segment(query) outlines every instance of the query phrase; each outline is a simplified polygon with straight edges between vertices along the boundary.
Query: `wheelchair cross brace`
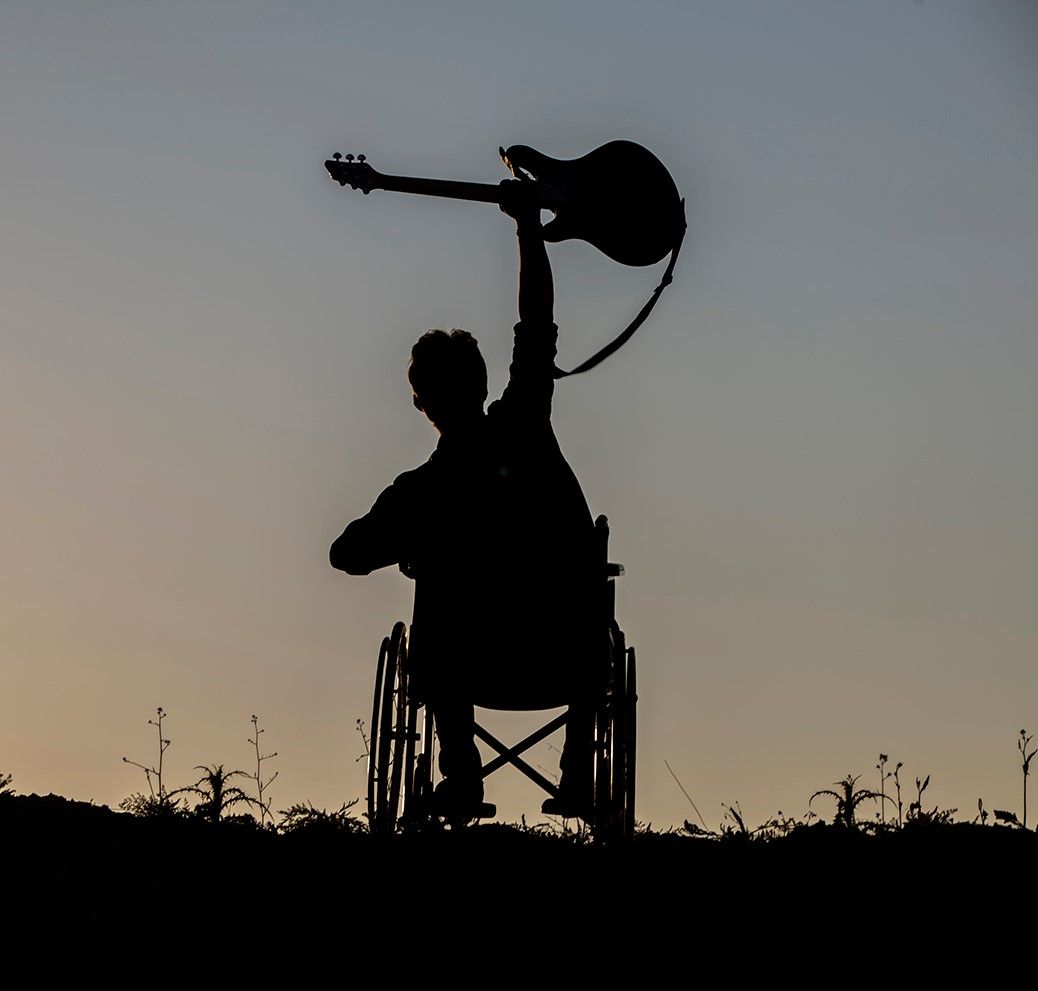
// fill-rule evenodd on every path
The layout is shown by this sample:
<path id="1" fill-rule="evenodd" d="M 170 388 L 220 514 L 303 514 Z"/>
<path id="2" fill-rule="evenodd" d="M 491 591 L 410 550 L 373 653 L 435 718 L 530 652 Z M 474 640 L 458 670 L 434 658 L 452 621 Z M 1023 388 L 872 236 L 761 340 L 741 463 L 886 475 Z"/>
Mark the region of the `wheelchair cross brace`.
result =
<path id="1" fill-rule="evenodd" d="M 511 764 L 533 781 L 554 798 L 558 797 L 559 791 L 556 785 L 522 759 L 520 755 L 565 725 L 568 720 L 568 712 L 564 712 L 512 747 L 507 747 L 476 722 L 474 727 L 475 735 L 495 750 L 500 755 L 483 766 L 481 777 L 485 778 L 507 764 Z"/>

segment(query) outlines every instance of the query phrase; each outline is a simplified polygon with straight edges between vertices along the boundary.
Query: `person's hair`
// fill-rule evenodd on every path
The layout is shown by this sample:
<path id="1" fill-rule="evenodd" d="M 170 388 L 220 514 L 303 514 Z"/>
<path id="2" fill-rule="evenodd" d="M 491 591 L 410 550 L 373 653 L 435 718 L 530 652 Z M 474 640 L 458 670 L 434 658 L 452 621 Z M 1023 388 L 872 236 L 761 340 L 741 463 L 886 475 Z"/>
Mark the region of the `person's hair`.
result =
<path id="1" fill-rule="evenodd" d="M 441 422 L 459 413 L 470 413 L 476 408 L 482 411 L 488 390 L 486 365 L 475 338 L 467 331 L 456 329 L 448 331 L 437 329 L 424 333 L 412 348 L 408 374 L 408 378 L 419 404 L 434 422 Z"/>

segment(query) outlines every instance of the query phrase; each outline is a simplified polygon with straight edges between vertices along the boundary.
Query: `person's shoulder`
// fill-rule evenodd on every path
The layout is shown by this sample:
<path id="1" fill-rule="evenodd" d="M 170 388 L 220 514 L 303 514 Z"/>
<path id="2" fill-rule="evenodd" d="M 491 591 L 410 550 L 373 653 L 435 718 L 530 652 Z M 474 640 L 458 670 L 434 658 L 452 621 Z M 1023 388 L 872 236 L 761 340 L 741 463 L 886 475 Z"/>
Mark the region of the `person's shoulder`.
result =
<path id="1" fill-rule="evenodd" d="M 406 511 L 408 507 L 422 501 L 424 493 L 428 491 L 427 477 L 421 467 L 401 473 L 381 491 L 373 507 L 373 511 L 386 512 Z"/>
<path id="2" fill-rule="evenodd" d="M 391 487 L 404 492 L 410 491 L 423 486 L 436 469 L 431 456 L 427 461 L 416 467 L 403 472 L 396 476 Z"/>
<path id="3" fill-rule="evenodd" d="M 491 437 L 499 436 L 503 430 L 511 430 L 513 422 L 520 413 L 513 396 L 507 388 L 502 396 L 490 403 L 486 410 L 486 418 L 488 431 Z"/>

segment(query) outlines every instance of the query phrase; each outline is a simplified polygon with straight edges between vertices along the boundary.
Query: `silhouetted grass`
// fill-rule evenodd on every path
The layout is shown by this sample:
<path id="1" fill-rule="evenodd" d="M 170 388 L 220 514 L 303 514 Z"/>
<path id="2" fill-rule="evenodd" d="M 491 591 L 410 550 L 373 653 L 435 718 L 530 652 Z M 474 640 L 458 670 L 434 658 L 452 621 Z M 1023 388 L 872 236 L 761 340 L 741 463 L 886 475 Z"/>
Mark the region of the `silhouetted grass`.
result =
<path id="1" fill-rule="evenodd" d="M 433 829 L 387 837 L 373 836 L 349 803 L 330 813 L 304 804 L 281 811 L 278 830 L 250 815 L 211 820 L 191 815 L 135 816 L 54 796 L 1 795 L 0 800 L 0 924 L 8 961 L 22 958 L 34 941 L 42 945 L 37 961 L 80 942 L 91 954 L 78 959 L 119 965 L 133 946 L 175 959 L 181 947 L 191 947 L 192 966 L 228 947 L 250 947 L 292 961 L 296 980 L 311 982 L 318 976 L 349 984 L 368 974 L 382 982 L 447 972 L 509 986 L 520 973 L 535 987 L 552 986 L 566 974 L 614 976 L 619 967 L 637 987 L 670 984 L 676 968 L 730 967 L 733 987 L 764 979 L 782 986 L 785 974 L 822 973 L 864 948 L 862 934 L 878 927 L 885 937 L 884 972 L 909 977 L 921 958 L 908 950 L 931 942 L 923 975 L 933 980 L 949 960 L 959 967 L 970 959 L 997 975 L 1001 959 L 995 945 L 1025 946 L 1038 862 L 1038 833 L 1020 828 L 911 820 L 902 829 L 870 831 L 780 816 L 758 828 L 735 824 L 710 839 L 677 830 L 642 829 L 626 847 L 601 848 L 549 825 L 489 823 L 461 830 Z"/>
<path id="2" fill-rule="evenodd" d="M 35 938 L 64 946 L 75 936 L 97 948 L 119 944 L 209 947 L 262 944 L 292 951 L 302 974 L 354 975 L 375 960 L 395 976 L 458 966 L 495 980 L 528 964 L 554 975 L 561 967 L 612 975 L 611 959 L 646 968 L 639 985 L 654 987 L 656 969 L 716 963 L 732 967 L 731 983 L 742 986 L 752 974 L 771 980 L 848 955 L 872 929 L 885 934 L 884 970 L 935 978 L 944 958 L 960 964 L 974 947 L 994 976 L 1001 958 L 993 947 L 1026 939 L 1038 871 L 1038 833 L 983 809 L 969 822 L 925 802 L 931 775 L 915 778 L 915 798 L 897 821 L 882 814 L 882 793 L 858 788 L 859 775 L 850 775 L 810 797 L 831 800 L 832 816 L 776 814 L 758 826 L 748 822 L 738 802 L 730 803 L 717 830 L 687 821 L 683 828 L 657 829 L 642 825 L 627 846 L 596 847 L 577 823 L 488 823 L 452 830 L 436 824 L 386 837 L 371 835 L 354 799 L 330 812 L 302 802 L 268 816 L 229 813 L 233 791 L 221 764 L 202 765 L 201 800 L 192 810 L 158 776 L 154 762 L 151 789 L 134 815 L 55 796 L 13 795 L 8 774 L 0 775 L 0 933 L 17 949 Z M 913 949 L 929 937 L 940 942 L 920 957 Z M 252 795 L 235 806 L 258 811 Z M 872 820 L 862 814 L 875 801 L 880 806 Z"/>

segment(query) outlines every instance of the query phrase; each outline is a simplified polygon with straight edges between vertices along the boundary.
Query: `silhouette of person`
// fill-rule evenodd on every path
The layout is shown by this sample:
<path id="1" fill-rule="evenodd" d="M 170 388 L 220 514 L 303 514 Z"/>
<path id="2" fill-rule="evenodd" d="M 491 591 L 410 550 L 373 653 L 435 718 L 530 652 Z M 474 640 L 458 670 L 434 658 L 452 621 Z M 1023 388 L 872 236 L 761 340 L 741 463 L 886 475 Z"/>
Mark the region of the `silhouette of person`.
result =
<path id="1" fill-rule="evenodd" d="M 518 311 L 508 383 L 501 397 L 487 407 L 487 369 L 475 339 L 465 331 L 429 330 L 413 346 L 408 373 L 415 407 L 427 416 L 441 436 L 427 462 L 398 476 L 379 496 L 368 513 L 349 524 L 330 547 L 331 566 L 357 576 L 395 563 L 416 580 L 409 654 L 412 694 L 432 707 L 440 747 L 439 766 L 444 778 L 434 796 L 439 812 L 472 818 L 483 797 L 481 762 L 473 737 L 473 703 L 504 709 L 535 709 L 570 704 L 559 797 L 544 802 L 543 812 L 587 818 L 591 806 L 593 708 L 588 700 L 597 689 L 595 656 L 608 627 L 601 620 L 593 521 L 580 485 L 562 453 L 551 424 L 557 334 L 552 274 L 541 230 L 540 212 L 521 180 L 505 180 L 502 210 L 516 221 L 520 265 Z"/>

